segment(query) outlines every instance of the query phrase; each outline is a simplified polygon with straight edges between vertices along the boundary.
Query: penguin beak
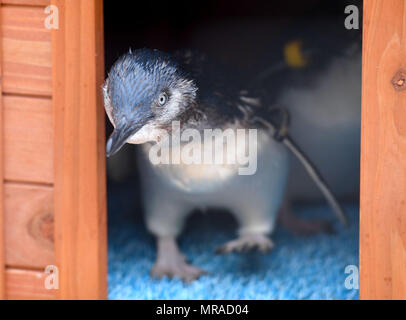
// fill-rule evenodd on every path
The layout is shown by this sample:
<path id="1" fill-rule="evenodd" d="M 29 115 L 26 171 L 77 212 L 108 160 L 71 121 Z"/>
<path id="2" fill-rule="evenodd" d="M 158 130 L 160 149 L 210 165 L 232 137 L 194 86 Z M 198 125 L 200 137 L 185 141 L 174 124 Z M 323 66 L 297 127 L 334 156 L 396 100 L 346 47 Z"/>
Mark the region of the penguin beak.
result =
<path id="1" fill-rule="evenodd" d="M 118 127 L 117 126 L 109 138 L 107 142 L 106 149 L 106 153 L 107 157 L 110 157 L 119 151 L 131 136 L 137 132 L 142 126 L 126 125 Z"/>

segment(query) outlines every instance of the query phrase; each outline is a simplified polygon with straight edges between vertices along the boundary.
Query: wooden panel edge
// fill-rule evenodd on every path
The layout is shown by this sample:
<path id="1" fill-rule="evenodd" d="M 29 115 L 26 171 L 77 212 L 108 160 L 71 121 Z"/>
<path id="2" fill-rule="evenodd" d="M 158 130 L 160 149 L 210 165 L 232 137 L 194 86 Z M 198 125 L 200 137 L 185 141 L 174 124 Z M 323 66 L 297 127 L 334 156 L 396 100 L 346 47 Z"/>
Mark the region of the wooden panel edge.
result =
<path id="1" fill-rule="evenodd" d="M 2 0 L 2 4 L 7 5 L 29 6 L 37 6 L 44 7 L 50 4 L 50 0 Z"/>
<path id="2" fill-rule="evenodd" d="M 56 290 L 52 289 L 45 289 L 45 279 L 47 275 L 43 272 L 39 271 L 22 269 L 8 268 L 6 271 L 6 298 L 9 300 L 54 300 L 56 297 Z"/>
<path id="3" fill-rule="evenodd" d="M 3 106 L 3 151 L 4 155 L 3 159 L 4 169 L 3 176 L 5 181 L 14 181 L 23 182 L 31 184 L 53 184 L 53 123 L 52 100 L 46 97 L 30 97 L 11 94 L 6 94 L 3 92 L 2 102 Z M 30 128 L 29 132 L 24 128 Z"/>
<path id="4" fill-rule="evenodd" d="M 362 102 L 361 169 L 360 230 L 360 299 L 406 299 L 406 156 L 406 110 L 406 82 L 406 43 L 405 39 L 406 29 L 406 2 L 402 0 L 364 0 Z"/>
<path id="5" fill-rule="evenodd" d="M 46 18 L 45 7 L 40 6 L 12 5 L 1 5 L 2 25 L 1 24 L 2 33 L 2 47 L 3 55 L 2 59 L 3 69 L 3 93 L 36 96 L 51 96 L 52 85 L 51 72 L 51 31 L 46 28 L 44 24 Z"/>
<path id="6" fill-rule="evenodd" d="M 42 269 L 49 265 L 55 265 L 54 235 L 53 210 L 53 188 L 52 186 L 5 182 L 4 187 L 5 200 L 4 207 L 4 221 L 6 226 L 5 233 L 5 244 L 6 242 L 5 257 L 6 267 L 29 269 Z"/>
<path id="7" fill-rule="evenodd" d="M 5 290 L 6 286 L 5 281 L 5 245 L 4 222 L 4 181 L 3 170 L 4 166 L 3 161 L 3 149 L 4 145 L 3 140 L 3 120 L 2 97 L 2 48 L 0 42 L 0 299 L 5 299 Z M 2 3 L 2 0 L 0 0 L 0 7 Z M 1 16 L 0 18 L 0 25 L 1 23 Z"/>
<path id="8" fill-rule="evenodd" d="M 63 0 L 52 0 L 51 3 L 59 8 L 60 21 L 60 30 L 52 30 L 53 86 L 53 95 L 55 146 L 54 152 L 55 192 L 55 237 L 56 261 L 60 271 L 60 287 L 58 299 L 107 299 L 107 240 L 106 207 L 105 157 L 104 144 L 104 112 L 101 99 L 101 85 L 104 77 L 103 20 L 103 0 L 82 1 L 78 0 L 71 0 L 68 5 Z"/>

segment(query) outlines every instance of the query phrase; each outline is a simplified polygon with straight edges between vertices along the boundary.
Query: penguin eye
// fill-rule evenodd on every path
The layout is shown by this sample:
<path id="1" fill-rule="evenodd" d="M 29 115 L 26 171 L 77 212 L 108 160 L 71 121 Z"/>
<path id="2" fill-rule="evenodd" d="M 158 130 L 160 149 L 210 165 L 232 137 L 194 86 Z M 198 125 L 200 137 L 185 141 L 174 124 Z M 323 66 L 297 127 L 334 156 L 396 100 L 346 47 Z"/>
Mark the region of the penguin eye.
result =
<path id="1" fill-rule="evenodd" d="M 160 106 L 162 106 L 166 104 L 168 99 L 168 95 L 165 93 L 161 93 L 158 99 L 158 102 Z"/>

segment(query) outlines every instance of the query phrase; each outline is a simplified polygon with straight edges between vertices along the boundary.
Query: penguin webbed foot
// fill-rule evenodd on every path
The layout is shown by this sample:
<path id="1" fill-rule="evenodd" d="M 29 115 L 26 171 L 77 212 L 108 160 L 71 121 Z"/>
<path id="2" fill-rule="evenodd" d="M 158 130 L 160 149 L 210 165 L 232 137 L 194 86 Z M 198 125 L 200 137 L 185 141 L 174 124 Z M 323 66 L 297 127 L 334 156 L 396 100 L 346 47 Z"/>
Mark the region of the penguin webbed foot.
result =
<path id="1" fill-rule="evenodd" d="M 157 244 L 158 248 L 156 261 L 151 271 L 151 276 L 158 278 L 161 278 L 166 276 L 172 278 L 178 278 L 186 282 L 191 282 L 197 279 L 202 275 L 207 273 L 205 271 L 188 263 L 184 255 L 180 251 L 178 247 L 174 238 L 170 237 L 171 238 L 157 238 Z"/>
<path id="2" fill-rule="evenodd" d="M 265 235 L 261 234 L 251 234 L 249 235 L 243 235 L 238 238 L 225 243 L 217 248 L 216 251 L 217 254 L 226 254 L 234 252 L 243 253 L 254 251 L 258 251 L 262 253 L 269 253 L 273 249 L 274 245 L 273 241 Z"/>

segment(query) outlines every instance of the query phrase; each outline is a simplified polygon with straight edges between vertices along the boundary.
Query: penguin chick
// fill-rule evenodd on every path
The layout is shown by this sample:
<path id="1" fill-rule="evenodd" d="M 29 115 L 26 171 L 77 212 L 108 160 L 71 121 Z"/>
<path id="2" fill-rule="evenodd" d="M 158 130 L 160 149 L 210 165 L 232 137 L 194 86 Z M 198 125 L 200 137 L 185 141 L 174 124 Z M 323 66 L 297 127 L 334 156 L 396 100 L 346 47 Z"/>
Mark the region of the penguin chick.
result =
<path id="1" fill-rule="evenodd" d="M 250 119 L 264 111 L 259 99 L 242 95 L 238 84 L 232 85 L 232 80 L 226 84 L 216 74 L 215 68 L 206 63 L 204 56 L 188 53 L 171 56 L 156 50 L 140 49 L 125 54 L 113 65 L 103 88 L 105 108 L 114 130 L 107 143 L 106 150 L 108 156 L 114 154 L 126 143 L 143 144 L 138 163 L 141 174 L 145 219 L 149 231 L 157 238 L 157 258 L 151 273 L 155 276 L 173 276 L 188 281 L 198 278 L 204 271 L 187 263 L 176 242 L 176 238 L 180 233 L 187 215 L 194 209 L 212 207 L 228 209 L 236 218 L 239 224 L 239 237 L 221 246 L 217 251 L 222 253 L 255 249 L 265 252 L 273 248 L 273 244 L 269 236 L 273 231 L 287 180 L 289 168 L 289 151 L 271 136 L 269 130 L 253 126 Z M 176 164 L 151 162 L 151 149 L 159 147 L 162 153 L 168 151 L 171 159 L 176 158 L 190 144 L 180 143 L 177 150 L 165 143 L 176 134 L 172 125 L 179 122 L 181 134 L 187 129 L 194 129 L 203 134 L 205 129 L 226 129 L 237 138 L 235 151 L 230 147 L 219 161 L 211 163 L 187 163 L 183 160 Z M 233 152 L 233 156 L 246 153 L 249 141 L 248 130 L 244 130 L 242 135 L 237 135 L 238 129 L 257 129 L 255 142 L 256 162 L 254 174 L 240 175 L 239 166 L 225 161 L 226 156 Z M 161 136 L 162 132 L 168 133 L 165 139 Z"/>

